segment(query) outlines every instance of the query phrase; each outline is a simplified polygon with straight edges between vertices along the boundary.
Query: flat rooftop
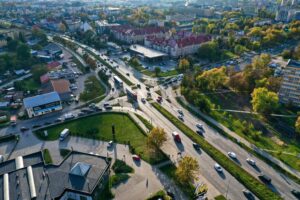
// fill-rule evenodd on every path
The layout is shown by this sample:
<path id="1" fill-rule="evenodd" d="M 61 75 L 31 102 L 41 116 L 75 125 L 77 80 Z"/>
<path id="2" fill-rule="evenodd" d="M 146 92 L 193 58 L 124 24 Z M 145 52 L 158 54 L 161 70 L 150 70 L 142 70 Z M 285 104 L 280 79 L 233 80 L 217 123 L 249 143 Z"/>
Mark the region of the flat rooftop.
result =
<path id="1" fill-rule="evenodd" d="M 4 174 L 8 174 L 8 190 L 10 199 L 32 199 L 30 188 L 30 184 L 35 185 L 36 196 L 35 200 L 47 200 L 59 198 L 67 191 L 78 191 L 82 193 L 91 194 L 102 179 L 104 174 L 109 170 L 109 163 L 105 157 L 83 153 L 73 151 L 73 152 L 58 165 L 45 165 L 42 158 L 42 153 L 40 152 L 28 155 L 23 157 L 23 162 L 24 166 L 20 169 L 16 169 L 16 159 L 11 160 L 1 163 L 0 168 L 1 172 L 0 177 L 0 200 L 4 200 Z M 29 168 L 32 168 L 32 175 L 30 177 Z M 33 181 L 29 181 L 32 177 Z"/>
<path id="2" fill-rule="evenodd" d="M 152 59 L 150 58 L 155 58 L 167 56 L 168 55 L 164 53 L 144 46 L 135 44 L 130 46 L 130 50 L 143 55 L 144 57 L 148 58 Z"/>

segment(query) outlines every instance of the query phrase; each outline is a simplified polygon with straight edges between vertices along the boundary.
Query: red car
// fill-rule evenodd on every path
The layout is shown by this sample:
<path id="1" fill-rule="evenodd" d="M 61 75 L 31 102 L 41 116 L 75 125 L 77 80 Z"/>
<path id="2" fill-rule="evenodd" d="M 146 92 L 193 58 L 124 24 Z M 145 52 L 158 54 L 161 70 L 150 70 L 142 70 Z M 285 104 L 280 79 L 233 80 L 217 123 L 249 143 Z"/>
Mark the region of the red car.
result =
<path id="1" fill-rule="evenodd" d="M 138 162 L 141 160 L 139 156 L 137 155 L 132 155 L 132 159 L 135 161 L 139 161 Z"/>
<path id="2" fill-rule="evenodd" d="M 181 143 L 181 139 L 178 133 L 177 132 L 173 132 L 172 135 L 173 137 L 176 142 Z"/>

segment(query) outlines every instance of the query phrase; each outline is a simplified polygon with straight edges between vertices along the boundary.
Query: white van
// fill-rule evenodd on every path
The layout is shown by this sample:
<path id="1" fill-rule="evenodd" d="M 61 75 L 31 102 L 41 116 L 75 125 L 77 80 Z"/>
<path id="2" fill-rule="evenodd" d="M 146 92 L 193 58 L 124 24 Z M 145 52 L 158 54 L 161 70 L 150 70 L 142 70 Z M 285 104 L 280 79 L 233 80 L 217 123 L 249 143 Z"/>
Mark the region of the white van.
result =
<path id="1" fill-rule="evenodd" d="M 68 136 L 70 132 L 69 129 L 65 129 L 60 133 L 60 137 L 59 140 L 62 141 Z"/>

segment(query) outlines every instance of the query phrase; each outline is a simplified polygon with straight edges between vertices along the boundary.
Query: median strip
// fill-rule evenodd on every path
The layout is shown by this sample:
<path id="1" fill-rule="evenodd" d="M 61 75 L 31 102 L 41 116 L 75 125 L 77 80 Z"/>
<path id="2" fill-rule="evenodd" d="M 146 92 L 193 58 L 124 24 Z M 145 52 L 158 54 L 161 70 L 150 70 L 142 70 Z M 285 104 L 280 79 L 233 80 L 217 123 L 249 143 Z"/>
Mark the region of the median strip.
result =
<path id="1" fill-rule="evenodd" d="M 221 152 L 206 141 L 187 126 L 175 117 L 160 105 L 155 102 L 150 104 L 155 108 L 164 116 L 170 121 L 187 136 L 192 140 L 197 143 L 201 145 L 202 149 L 211 157 L 217 162 L 221 165 L 233 176 L 247 188 L 255 194 L 259 199 L 263 200 L 267 200 L 271 199 L 273 200 L 282 199 L 280 196 L 274 193 L 265 185 L 260 182 L 245 170 L 234 163 L 226 156 Z"/>

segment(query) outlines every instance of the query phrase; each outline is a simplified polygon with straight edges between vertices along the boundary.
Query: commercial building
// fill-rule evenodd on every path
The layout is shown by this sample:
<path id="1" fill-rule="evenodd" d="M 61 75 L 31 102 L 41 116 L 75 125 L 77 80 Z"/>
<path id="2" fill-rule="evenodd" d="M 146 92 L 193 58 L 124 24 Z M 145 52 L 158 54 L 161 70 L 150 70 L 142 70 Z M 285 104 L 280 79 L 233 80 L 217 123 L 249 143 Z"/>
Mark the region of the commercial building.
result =
<path id="1" fill-rule="evenodd" d="M 162 52 L 155 50 L 139 45 L 135 44 L 137 45 L 132 45 L 130 46 L 130 50 L 131 54 L 133 54 L 137 56 L 143 60 L 150 61 L 150 62 L 155 61 L 161 60 L 168 56 L 168 55 Z"/>
<path id="2" fill-rule="evenodd" d="M 23 103 L 29 117 L 30 118 L 42 115 L 56 111 L 62 110 L 63 108 L 62 106 L 60 97 L 58 93 L 56 92 L 52 92 L 48 93 L 26 98 L 23 99 Z"/>
<path id="3" fill-rule="evenodd" d="M 55 80 L 50 80 L 48 83 L 44 84 L 43 88 L 43 92 L 46 93 L 52 92 L 56 92 L 58 93 L 61 100 L 62 101 L 68 101 L 71 99 L 71 95 L 72 93 L 70 88 L 70 84 L 69 80 L 65 79 L 53 79 Z"/>
<path id="4" fill-rule="evenodd" d="M 110 163 L 107 158 L 95 155 L 72 151 L 59 165 L 45 165 L 44 159 L 42 153 L 40 152 L 24 156 L 20 156 L 15 159 L 6 161 L 0 164 L 0 200 L 19 199 L 52 200 L 82 199 L 89 200 L 96 199 L 97 195 L 101 192 L 108 180 Z"/>
<path id="5" fill-rule="evenodd" d="M 283 70 L 283 79 L 281 85 L 280 91 L 279 92 L 279 96 L 280 102 L 285 103 L 291 103 L 296 106 L 300 107 L 300 63 L 299 61 L 289 60 L 288 64 L 287 65 Z"/>

